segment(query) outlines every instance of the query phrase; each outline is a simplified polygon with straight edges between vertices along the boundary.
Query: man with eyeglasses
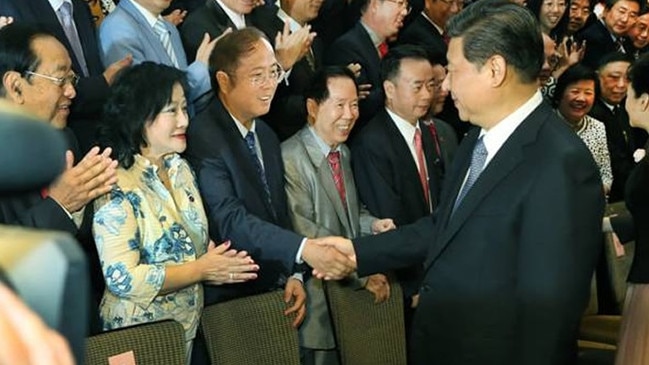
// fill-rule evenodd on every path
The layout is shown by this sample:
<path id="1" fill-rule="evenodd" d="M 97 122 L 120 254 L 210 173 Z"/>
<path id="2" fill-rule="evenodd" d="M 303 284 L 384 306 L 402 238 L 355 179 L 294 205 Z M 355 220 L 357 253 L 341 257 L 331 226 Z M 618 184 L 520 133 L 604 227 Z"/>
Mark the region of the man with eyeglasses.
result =
<path id="1" fill-rule="evenodd" d="M 357 78 L 361 93 L 365 97 L 360 100 L 360 115 L 349 141 L 353 141 L 354 136 L 361 132 L 366 123 L 383 107 L 383 98 L 381 85 L 380 68 L 381 58 L 388 52 L 388 42 L 395 40 L 404 23 L 405 17 L 410 13 L 411 7 L 407 0 L 364 0 L 361 9 L 361 17 L 354 27 L 344 34 L 331 45 L 325 57 L 325 63 L 331 65 L 341 65 L 345 66 L 357 62 L 361 67 Z"/>
<path id="2" fill-rule="evenodd" d="M 640 8 L 640 0 L 606 0 L 605 7 L 601 19 L 599 19 L 583 31 L 583 38 L 586 42 L 586 49 L 582 63 L 592 68 L 598 67 L 600 59 L 605 55 L 612 52 L 618 52 L 630 54 L 632 49 L 626 36 L 628 31 L 636 22 Z"/>
<path id="3" fill-rule="evenodd" d="M 636 22 L 633 27 L 630 28 L 627 34 L 633 46 L 632 55 L 637 60 L 641 55 L 649 50 L 648 43 L 649 45 L 649 7 L 644 6 L 646 7 L 642 7 L 640 15 L 638 17 Z"/>
<path id="4" fill-rule="evenodd" d="M 347 257 L 334 250 L 328 250 L 293 232 L 288 213 L 286 193 L 284 189 L 284 172 L 279 141 L 273 131 L 259 117 L 267 113 L 277 86 L 283 75 L 270 44 L 263 34 L 255 28 L 248 27 L 226 35 L 217 44 L 210 58 L 210 71 L 215 97 L 207 108 L 192 120 L 188 129 L 188 146 L 186 154 L 196 173 L 209 221 L 210 237 L 215 241 L 231 240 L 233 248 L 247 251 L 260 266 L 258 279 L 244 284 L 205 288 L 205 301 L 207 305 L 233 298 L 261 293 L 284 287 L 287 308 L 285 314 L 295 316 L 293 324 L 296 328 L 305 316 L 305 294 L 299 274 L 302 270 L 301 263 L 306 262 L 313 267 L 320 267 L 324 260 L 340 260 L 342 268 L 351 263 Z"/>
<path id="5" fill-rule="evenodd" d="M 60 129 L 69 140 L 70 148 L 65 157 L 66 169 L 55 182 L 41 190 L 0 198 L 0 223 L 5 224 L 68 232 L 77 238 L 88 255 L 91 269 L 99 270 L 95 245 L 91 238 L 90 228 L 92 209 L 84 209 L 93 199 L 110 191 L 112 184 L 116 182 L 115 170 L 118 163 L 110 158 L 111 149 L 101 151 L 95 146 L 83 158 L 76 152 L 78 148 L 75 137 L 66 127 L 71 105 L 76 95 L 75 85 L 79 77 L 73 73 L 71 60 L 66 49 L 54 36 L 20 24 L 12 24 L 0 29 L 0 74 L 2 78 L 0 93 L 2 98 Z M 103 280 L 99 271 L 92 271 L 93 293 L 100 294 L 103 290 Z M 92 324 L 98 326 L 98 317 L 95 311 Z M 34 158 L 38 158 L 38 146 L 34 146 Z M 92 308 L 97 308 L 98 300 Z M 92 327 L 91 331 L 99 329 Z"/>

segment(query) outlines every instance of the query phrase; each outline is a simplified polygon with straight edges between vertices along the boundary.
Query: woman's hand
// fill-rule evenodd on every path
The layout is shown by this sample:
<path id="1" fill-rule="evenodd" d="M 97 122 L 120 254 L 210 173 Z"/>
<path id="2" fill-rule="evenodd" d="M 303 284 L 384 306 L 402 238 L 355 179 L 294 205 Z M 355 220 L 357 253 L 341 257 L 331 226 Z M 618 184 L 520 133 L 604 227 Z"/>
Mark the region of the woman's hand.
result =
<path id="1" fill-rule="evenodd" d="M 211 285 L 218 285 L 234 283 L 240 283 L 257 278 L 257 273 L 259 266 L 255 264 L 253 260 L 246 251 L 237 251 L 233 249 L 229 249 L 230 245 L 230 240 L 217 246 L 210 240 L 206 253 L 198 259 L 201 265 L 202 280 Z"/>

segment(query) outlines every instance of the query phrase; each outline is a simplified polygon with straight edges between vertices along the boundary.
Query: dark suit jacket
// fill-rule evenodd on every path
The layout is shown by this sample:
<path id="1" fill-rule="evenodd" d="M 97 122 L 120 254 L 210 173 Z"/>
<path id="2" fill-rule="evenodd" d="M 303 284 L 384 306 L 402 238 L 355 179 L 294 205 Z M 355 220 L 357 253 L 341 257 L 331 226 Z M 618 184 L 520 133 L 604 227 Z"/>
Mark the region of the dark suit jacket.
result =
<path id="1" fill-rule="evenodd" d="M 280 82 L 273 99 L 269 113 L 263 118 L 278 135 L 280 141 L 285 140 L 293 135 L 305 125 L 307 117 L 304 94 L 309 87 L 316 68 L 321 67 L 324 50 L 320 39 L 316 36 L 311 47 L 315 63 L 313 70 L 305 56 L 292 66 L 288 80 L 288 84 L 284 81 Z M 277 15 L 278 8 L 274 5 L 256 8 L 251 17 L 252 24 L 264 32 L 274 47 L 275 35 L 283 29 L 284 23 Z"/>
<path id="2" fill-rule="evenodd" d="M 102 74 L 104 70 L 99 55 L 96 31 L 88 5 L 83 0 L 72 0 L 74 20 L 83 50 L 86 63 L 89 73 L 88 77 L 82 77 L 76 87 L 77 93 L 72 105 L 71 114 L 68 119 L 68 125 L 76 133 L 82 151 L 88 150 L 94 140 L 96 124 L 102 111 L 103 105 L 108 93 L 108 85 Z M 16 22 L 22 22 L 40 25 L 53 34 L 67 49 L 73 64 L 72 68 L 76 74 L 83 76 L 78 60 L 48 0 L 2 0 L 0 4 L 0 14 L 14 17 Z"/>
<path id="3" fill-rule="evenodd" d="M 646 222 L 649 217 L 649 196 L 647 188 L 647 184 L 649 184 L 649 159 L 645 158 L 638 163 L 631 173 L 627 182 L 626 191 L 626 204 L 635 222 Z M 636 245 L 632 265 L 629 274 L 628 281 L 632 283 L 640 283 L 644 284 L 649 283 L 649 225 L 642 223 L 635 225 L 635 239 Z"/>
<path id="4" fill-rule="evenodd" d="M 397 43 L 400 44 L 412 44 L 421 46 L 433 54 L 437 54 L 445 56 L 448 48 L 442 36 L 439 32 L 428 19 L 427 20 L 421 12 L 413 21 L 399 32 Z"/>
<path id="5" fill-rule="evenodd" d="M 237 297 L 277 288 L 293 272 L 297 251 L 303 238 L 291 231 L 284 185 L 284 173 L 279 142 L 272 130 L 260 119 L 256 119 L 256 130 L 263 156 L 265 172 L 271 194 L 272 205 L 268 205 L 262 183 L 248 149 L 232 118 L 219 99 L 214 99 L 210 106 L 193 119 L 188 130 L 188 147 L 186 154 L 196 173 L 209 221 L 210 237 L 216 242 L 231 240 L 233 248 L 247 251 L 260 267 L 258 279 L 247 283 L 214 287 L 206 286 L 206 304 L 230 298 Z"/>
<path id="6" fill-rule="evenodd" d="M 392 218 L 397 226 L 409 224 L 432 213 L 425 199 L 417 167 L 406 142 L 387 112 L 383 109 L 368 123 L 362 133 L 358 134 L 351 147 L 353 155 L 352 161 L 354 174 L 360 198 L 372 215 L 383 218 Z M 420 123 L 424 153 L 428 172 L 430 196 L 433 207 L 438 206 L 443 174 L 441 157 L 437 155 L 432 135 L 427 127 Z M 421 265 L 416 265 L 395 272 L 402 285 L 405 297 L 410 297 L 418 291 L 422 274 Z"/>
<path id="7" fill-rule="evenodd" d="M 369 97 L 359 101 L 360 114 L 352 133 L 352 137 L 359 133 L 365 125 L 380 109 L 384 104 L 384 100 L 380 75 L 380 58 L 378 52 L 369 35 L 359 20 L 355 26 L 334 42 L 325 55 L 325 64 L 332 65 L 347 65 L 351 63 L 359 63 L 361 67 L 360 75 L 357 79 L 358 84 L 372 84 Z"/>
<path id="8" fill-rule="evenodd" d="M 576 359 L 576 334 L 580 319 L 588 299 L 591 279 L 601 244 L 601 224 L 604 202 L 598 169 L 588 149 L 546 104 L 542 103 L 517 128 L 489 163 L 451 217 L 451 211 L 469 166 L 473 147 L 480 131 L 473 130 L 461 144 L 442 191 L 440 207 L 434 215 L 382 235 L 354 240 L 359 276 L 419 262 L 424 259 L 425 274 L 412 334 L 413 364 L 574 364 Z"/>
<path id="9" fill-rule="evenodd" d="M 606 54 L 617 51 L 617 45 L 613 40 L 610 33 L 602 21 L 597 20 L 581 32 L 581 38 L 586 41 L 586 49 L 582 63 L 594 69 L 598 68 L 600 59 Z M 625 38 L 623 42 L 624 47 L 627 53 L 631 52 L 632 48 L 627 39 Z"/>
<path id="10" fill-rule="evenodd" d="M 615 202 L 624 200 L 624 189 L 629 175 L 634 166 L 633 153 L 636 148 L 641 148 L 642 144 L 634 143 L 634 132 L 629 123 L 628 115 L 622 105 L 617 115 L 612 112 L 600 99 L 597 99 L 588 115 L 604 123 L 613 176 L 613 182 L 609 196 L 609 202 Z"/>
<path id="11" fill-rule="evenodd" d="M 179 29 L 182 41 L 189 64 L 195 60 L 196 54 L 206 32 L 213 38 L 218 37 L 229 27 L 236 31 L 235 26 L 221 7 L 213 0 L 206 0 L 205 5 L 189 13 Z"/>

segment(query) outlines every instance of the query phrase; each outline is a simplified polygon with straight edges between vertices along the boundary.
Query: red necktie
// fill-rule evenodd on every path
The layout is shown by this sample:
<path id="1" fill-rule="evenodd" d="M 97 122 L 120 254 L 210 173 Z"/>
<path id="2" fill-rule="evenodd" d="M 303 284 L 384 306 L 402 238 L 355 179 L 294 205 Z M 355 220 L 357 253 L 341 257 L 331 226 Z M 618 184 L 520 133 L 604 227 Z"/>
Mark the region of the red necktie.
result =
<path id="1" fill-rule="evenodd" d="M 427 206 L 429 204 L 429 192 L 427 174 L 426 176 L 425 162 L 422 144 L 421 130 L 418 127 L 415 131 L 414 140 L 415 149 L 417 160 L 419 167 L 419 176 L 423 191 Z"/>
<path id="2" fill-rule="evenodd" d="M 450 37 L 448 36 L 448 32 L 447 34 L 445 30 L 442 34 L 443 40 L 446 45 L 448 45 L 450 41 Z"/>
<path id="3" fill-rule="evenodd" d="M 333 174 L 334 183 L 341 199 L 341 201 L 346 210 L 347 207 L 345 187 L 341 169 L 340 160 L 340 152 L 336 151 L 333 151 L 328 154 L 327 158 L 330 166 L 332 170 Z"/>
<path id="4" fill-rule="evenodd" d="M 383 58 L 388 52 L 388 46 L 386 42 L 383 42 L 379 44 L 378 49 L 380 57 Z"/>

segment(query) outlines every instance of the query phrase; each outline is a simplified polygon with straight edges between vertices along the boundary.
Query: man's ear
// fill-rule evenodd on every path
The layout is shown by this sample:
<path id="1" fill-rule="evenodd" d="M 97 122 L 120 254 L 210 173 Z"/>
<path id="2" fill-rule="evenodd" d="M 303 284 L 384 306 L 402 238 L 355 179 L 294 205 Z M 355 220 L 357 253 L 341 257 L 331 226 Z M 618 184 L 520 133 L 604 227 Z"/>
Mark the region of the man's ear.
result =
<path id="1" fill-rule="evenodd" d="M 6 98 L 12 102 L 18 104 L 24 104 L 23 90 L 24 80 L 18 72 L 12 71 L 8 71 L 3 75 L 2 80 L 2 85 L 4 89 L 6 94 Z"/>
<path id="2" fill-rule="evenodd" d="M 502 85 L 506 78 L 507 74 L 507 64 L 505 60 L 502 56 L 498 55 L 494 55 L 488 59 L 484 67 L 488 67 L 491 73 L 492 81 L 492 86 L 496 87 Z"/>
<path id="3" fill-rule="evenodd" d="M 307 119 L 309 124 L 312 125 L 315 121 L 317 115 L 318 109 L 318 104 L 314 99 L 308 98 L 307 100 L 306 98 Z"/>
<path id="4" fill-rule="evenodd" d="M 388 80 L 384 80 L 386 81 L 383 81 L 383 87 L 386 100 L 391 99 L 393 99 L 394 94 L 395 90 L 395 85 L 392 81 Z"/>
<path id="5" fill-rule="evenodd" d="M 221 92 L 228 93 L 231 88 L 231 79 L 229 75 L 225 72 L 223 71 L 217 71 L 214 76 L 216 79 L 218 85 Z"/>

